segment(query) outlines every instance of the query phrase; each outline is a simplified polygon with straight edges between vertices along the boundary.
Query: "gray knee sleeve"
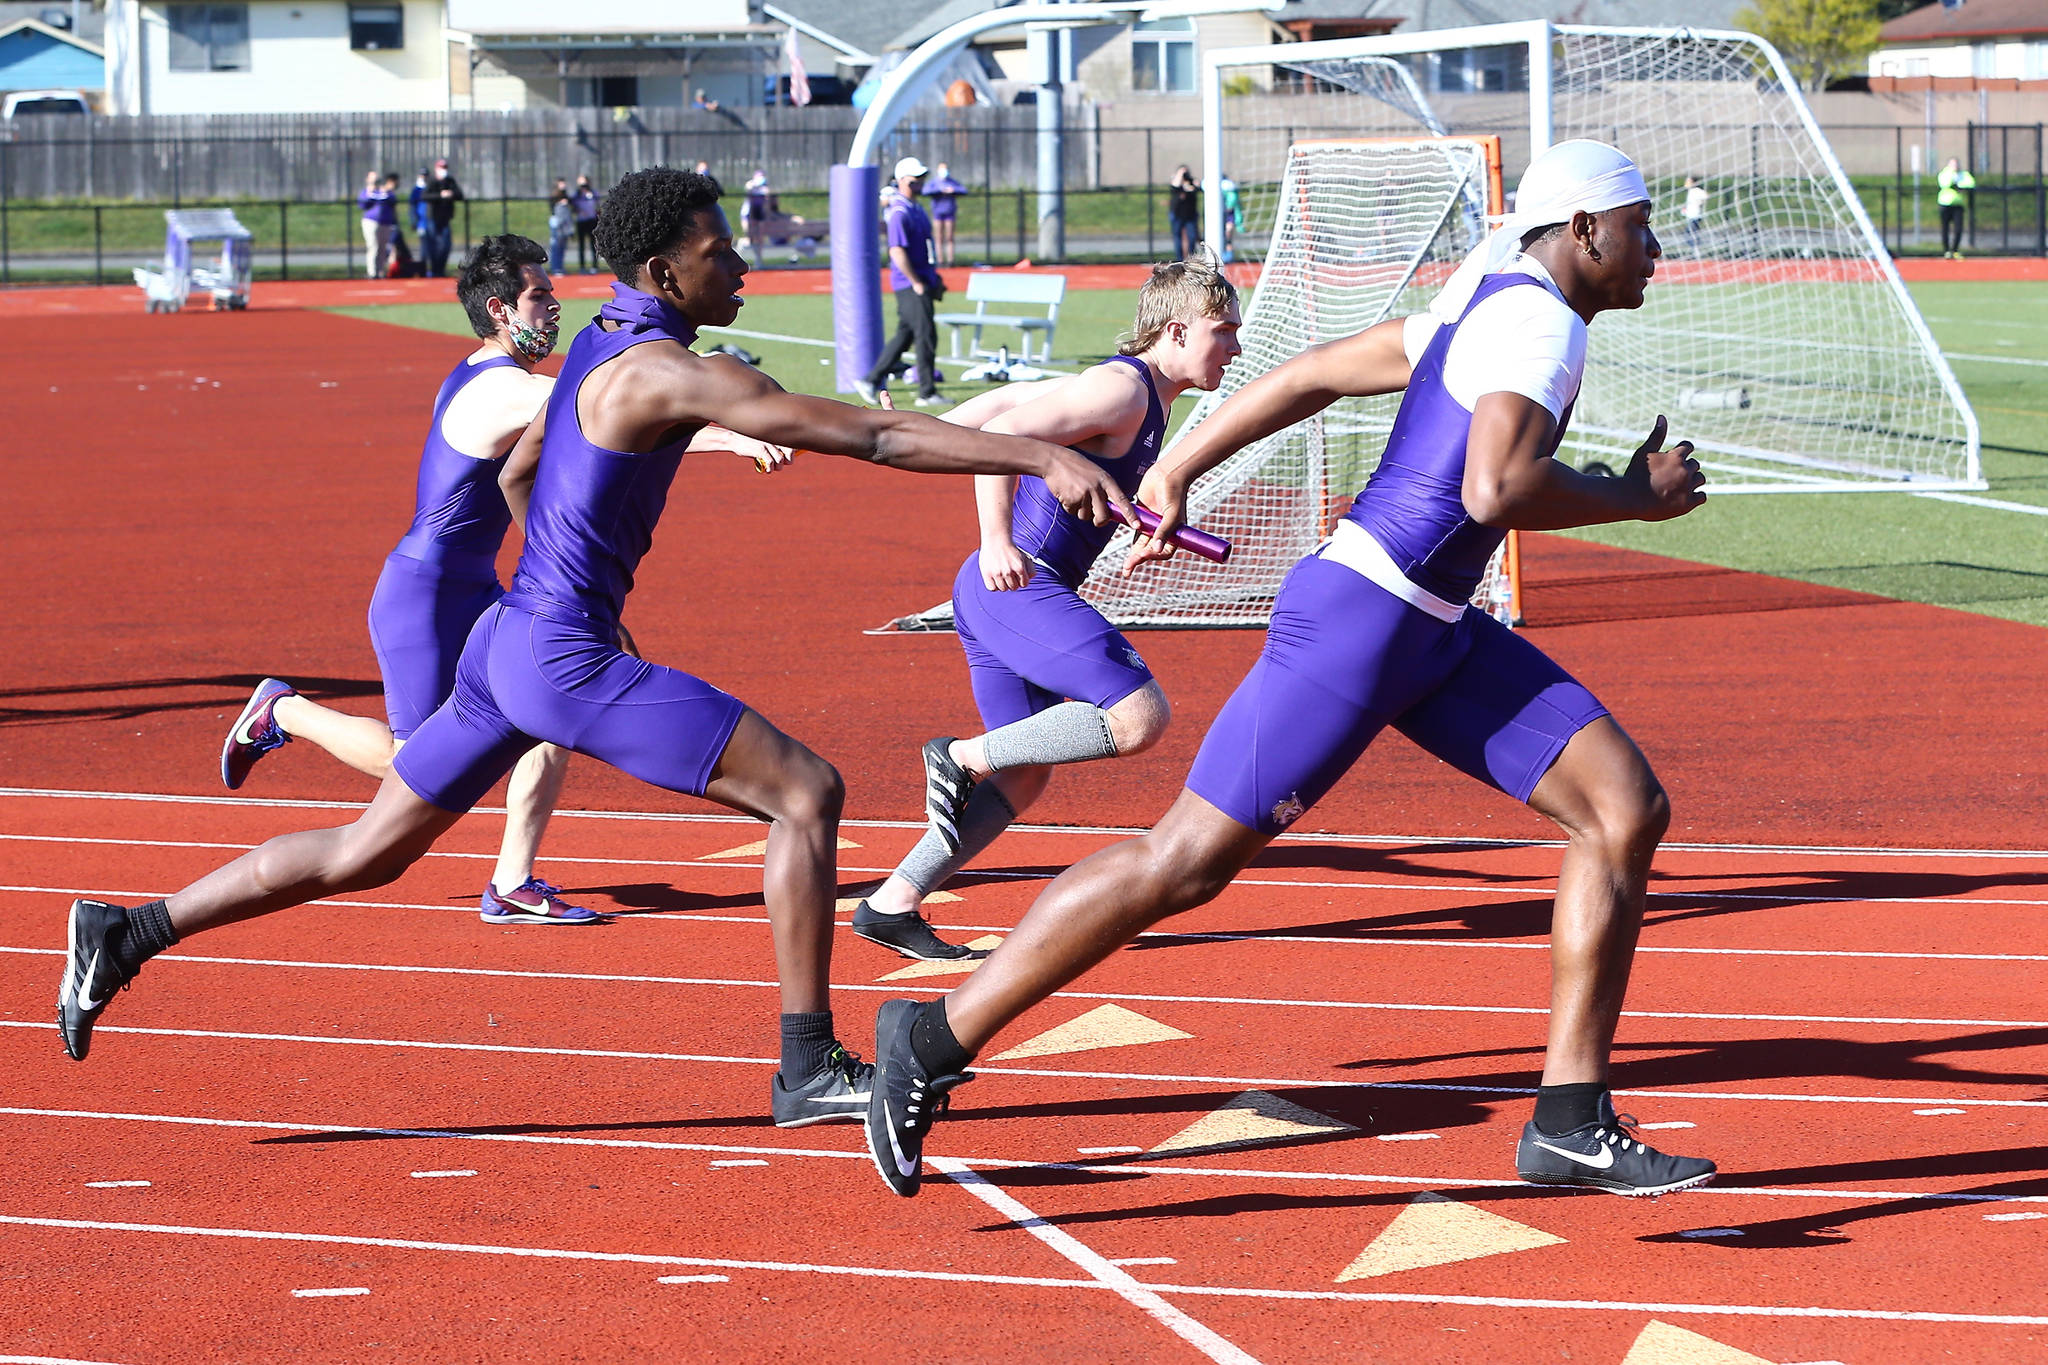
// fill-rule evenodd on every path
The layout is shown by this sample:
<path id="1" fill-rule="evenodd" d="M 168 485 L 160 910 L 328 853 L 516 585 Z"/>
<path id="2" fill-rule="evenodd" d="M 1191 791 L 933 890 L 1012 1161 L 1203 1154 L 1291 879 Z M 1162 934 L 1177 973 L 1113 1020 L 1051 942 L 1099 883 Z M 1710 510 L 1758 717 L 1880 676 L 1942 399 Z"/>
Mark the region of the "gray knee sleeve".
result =
<path id="1" fill-rule="evenodd" d="M 1112 757 L 1117 754 L 1107 710 L 1084 702 L 1066 701 L 1024 719 L 988 732 L 983 741 L 986 760 L 991 772 L 1025 766 L 1069 764 Z"/>
<path id="2" fill-rule="evenodd" d="M 998 787 L 987 781 L 975 785 L 959 822 L 960 844 L 957 851 L 949 853 L 939 835 L 929 828 L 896 870 L 923 898 L 941 886 L 974 857 L 987 848 L 1014 820 L 1016 813 Z"/>

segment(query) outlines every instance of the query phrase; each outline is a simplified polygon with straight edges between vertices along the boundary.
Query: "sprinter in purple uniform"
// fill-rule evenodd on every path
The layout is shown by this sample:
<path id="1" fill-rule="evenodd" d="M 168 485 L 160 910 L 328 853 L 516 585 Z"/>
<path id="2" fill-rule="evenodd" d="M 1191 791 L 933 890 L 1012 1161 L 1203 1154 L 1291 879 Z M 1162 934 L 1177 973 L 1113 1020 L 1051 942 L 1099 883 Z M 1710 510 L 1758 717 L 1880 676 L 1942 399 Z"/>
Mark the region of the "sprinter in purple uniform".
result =
<path id="1" fill-rule="evenodd" d="M 84 899 L 73 903 L 58 1019 L 68 1055 L 84 1058 L 98 1014 L 149 957 L 194 932 L 392 881 L 425 853 L 524 752 L 545 741 L 576 749 L 665 788 L 702 796 L 769 822 L 764 893 L 781 975 L 782 1066 L 771 1082 L 773 1121 L 785 1127 L 860 1116 L 872 1070 L 835 1043 L 827 993 L 843 783 L 831 765 L 727 693 L 689 674 L 643 661 L 619 649 L 618 618 L 688 442 L 709 423 L 783 447 L 834 453 L 919 472 L 1039 475 L 1063 506 L 1099 526 L 1130 507 L 1101 468 L 1059 445 L 956 428 L 920 414 L 876 411 L 788 392 L 736 359 L 692 352 L 698 328 L 734 322 L 746 271 L 711 177 L 660 167 L 628 174 L 606 200 L 597 244 L 620 278 L 613 297 L 574 342 L 547 405 L 515 446 L 502 477 L 511 510 L 528 535 L 509 593 L 483 613 L 464 648 L 453 694 L 411 737 L 371 806 L 350 826 L 280 836 L 172 896 L 129 909 Z"/>
<path id="2" fill-rule="evenodd" d="M 1314 805 L 1389 724 L 1444 760 L 1554 819 L 1569 836 L 1553 914 L 1551 1025 L 1538 1105 L 1517 1146 L 1517 1173 L 1535 1183 L 1584 1185 L 1629 1195 L 1665 1193 L 1710 1179 L 1714 1163 L 1655 1152 L 1612 1111 L 1608 1058 L 1637 938 L 1651 857 L 1669 821 L 1667 798 L 1640 752 L 1589 692 L 1528 642 L 1467 603 L 1491 552 L 1509 528 L 1546 529 L 1681 516 L 1703 502 L 1702 477 L 1686 443 L 1662 451 L 1663 417 L 1620 479 L 1590 479 L 1554 459 L 1583 373 L 1586 323 L 1605 310 L 1638 308 L 1660 252 L 1643 177 L 1623 154 L 1601 143 L 1565 142 L 1540 155 L 1521 179 L 1516 212 L 1447 284 L 1431 318 L 1396 320 L 1303 353 L 1242 388 L 1146 478 L 1139 497 L 1161 513 L 1161 532 L 1133 558 L 1149 557 L 1183 517 L 1187 482 L 1240 448 L 1349 396 L 1407 390 L 1381 463 L 1334 536 L 1295 567 L 1278 595 L 1262 657 L 1214 721 L 1177 802 L 1150 834 L 1111 846 L 1061 874 L 968 982 L 938 1002 L 889 1001 L 880 1008 L 869 1143 L 879 1171 L 898 1195 L 917 1192 L 924 1136 L 973 1056 L 1005 1025 L 1162 918 L 1211 901 L 1273 838 Z"/>
<path id="3" fill-rule="evenodd" d="M 936 738 L 923 749 L 929 830 L 884 883 L 855 907 L 854 933 L 922 961 L 986 957 L 986 953 L 941 940 L 918 912 L 924 899 L 985 848 L 1043 793 L 1056 766 L 1141 753 L 1158 743 L 1171 715 L 1165 694 L 1130 641 L 1079 595 L 1079 587 L 1113 533 L 1068 515 L 1037 480 L 985 475 L 975 480 L 982 545 L 962 563 L 953 590 L 955 622 L 986 733 L 964 739 Z M 1238 353 L 1238 296 L 1209 255 L 1156 266 L 1140 292 L 1133 329 L 1111 359 L 1070 378 L 1053 381 L 1014 406 L 1009 386 L 977 397 L 945 417 L 948 422 L 1060 442 L 1098 463 L 1131 495 L 1164 449 L 1167 411 L 1189 389 L 1214 390 Z"/>
<path id="4" fill-rule="evenodd" d="M 304 738 L 348 765 L 381 781 L 400 747 L 453 690 L 457 660 L 474 621 L 503 594 L 494 563 L 512 519 L 497 481 L 508 453 L 546 400 L 554 381 L 533 371 L 552 352 L 559 332 L 560 310 L 539 244 L 515 235 L 484 238 L 459 273 L 456 292 L 481 345 L 454 367 L 439 389 L 417 475 L 415 512 L 409 529 L 385 562 L 371 600 L 368 623 L 384 686 L 388 724 L 319 705 L 276 678 L 261 682 L 228 732 L 220 757 L 223 782 L 238 790 L 257 761 L 295 738 Z M 507 822 L 496 866 L 481 898 L 482 918 L 491 923 L 599 924 L 605 917 L 560 900 L 559 889 L 532 875 L 536 848 L 560 794 L 568 753 L 543 743 L 516 763 L 506 790 Z"/>

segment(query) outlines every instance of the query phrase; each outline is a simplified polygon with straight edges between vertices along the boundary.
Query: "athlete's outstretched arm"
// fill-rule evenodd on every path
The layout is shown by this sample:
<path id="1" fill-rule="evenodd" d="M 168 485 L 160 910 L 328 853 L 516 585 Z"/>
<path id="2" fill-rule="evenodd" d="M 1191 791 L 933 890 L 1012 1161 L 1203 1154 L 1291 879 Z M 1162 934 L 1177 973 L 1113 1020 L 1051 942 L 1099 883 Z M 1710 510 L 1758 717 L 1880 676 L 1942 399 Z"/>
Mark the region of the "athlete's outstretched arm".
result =
<path id="1" fill-rule="evenodd" d="M 1705 501 L 1704 481 L 1690 441 L 1662 450 L 1668 424 L 1662 415 L 1620 479 L 1584 475 L 1549 456 L 1555 421 L 1546 407 L 1519 393 L 1499 391 L 1481 395 L 1474 409 L 1461 494 L 1468 513 L 1482 524 L 1512 529 L 1553 530 L 1628 520 L 1661 521 L 1685 514 Z"/>
<path id="2" fill-rule="evenodd" d="M 1022 404 L 1033 401 L 1050 393 L 1068 380 L 1072 376 L 1059 376 L 1042 380 L 1012 382 L 976 395 L 940 415 L 941 420 L 957 425 L 980 429 L 995 418 Z"/>
<path id="3" fill-rule="evenodd" d="M 1102 469 L 1065 448 L 1040 440 L 984 432 L 952 425 L 918 413 L 871 409 L 785 391 L 771 379 L 727 357 L 690 357 L 685 363 L 716 370 L 694 376 L 684 420 L 710 421 L 776 445 L 845 456 L 916 472 L 1030 474 L 1042 477 L 1060 504 L 1092 524 L 1105 525 L 1129 511 L 1128 500 Z"/>
<path id="4" fill-rule="evenodd" d="M 1160 529 L 1135 547 L 1126 570 L 1172 555 L 1173 547 L 1164 539 L 1184 523 L 1186 491 L 1194 480 L 1243 448 L 1320 412 L 1343 397 L 1376 395 L 1404 390 L 1411 374 L 1403 337 L 1405 319 L 1390 319 L 1349 337 L 1312 347 L 1246 384 L 1179 441 L 1147 475 L 1139 490 L 1139 500 L 1160 515 Z"/>
<path id="5" fill-rule="evenodd" d="M 514 520 L 523 535 L 528 507 L 536 475 L 546 419 L 546 408 L 544 404 L 538 410 L 514 444 L 500 473 L 498 481 Z"/>

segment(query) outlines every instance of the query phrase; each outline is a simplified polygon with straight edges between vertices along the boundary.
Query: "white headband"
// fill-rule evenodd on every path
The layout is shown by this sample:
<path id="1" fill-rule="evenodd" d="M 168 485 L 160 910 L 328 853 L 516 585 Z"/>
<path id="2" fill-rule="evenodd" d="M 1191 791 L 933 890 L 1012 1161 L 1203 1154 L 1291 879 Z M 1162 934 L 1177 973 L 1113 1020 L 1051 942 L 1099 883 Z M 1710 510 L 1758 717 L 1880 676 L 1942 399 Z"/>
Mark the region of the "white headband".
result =
<path id="1" fill-rule="evenodd" d="M 1532 161 L 1518 185 L 1514 211 L 1463 261 L 1430 305 L 1430 312 L 1445 324 L 1458 321 L 1484 277 L 1500 269 L 1518 252 L 1521 240 L 1532 230 L 1570 221 L 1575 212 L 1595 213 L 1651 199 L 1640 170 L 1624 153 L 1606 144 L 1589 140 L 1573 140 L 1555 144 Z"/>

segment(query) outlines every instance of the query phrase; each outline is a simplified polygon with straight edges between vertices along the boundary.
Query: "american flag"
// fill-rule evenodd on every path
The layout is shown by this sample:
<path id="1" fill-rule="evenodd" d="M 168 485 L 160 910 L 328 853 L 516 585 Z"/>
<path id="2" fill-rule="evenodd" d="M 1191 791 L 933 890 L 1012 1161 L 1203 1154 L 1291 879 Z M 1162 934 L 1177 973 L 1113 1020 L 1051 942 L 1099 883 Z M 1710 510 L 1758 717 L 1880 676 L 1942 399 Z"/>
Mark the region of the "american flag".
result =
<path id="1" fill-rule="evenodd" d="M 801 56 L 797 32 L 792 26 L 787 32 L 785 48 L 789 71 L 789 91 L 791 103 L 797 106 L 805 106 L 811 101 L 811 93 L 807 75 Z"/>

